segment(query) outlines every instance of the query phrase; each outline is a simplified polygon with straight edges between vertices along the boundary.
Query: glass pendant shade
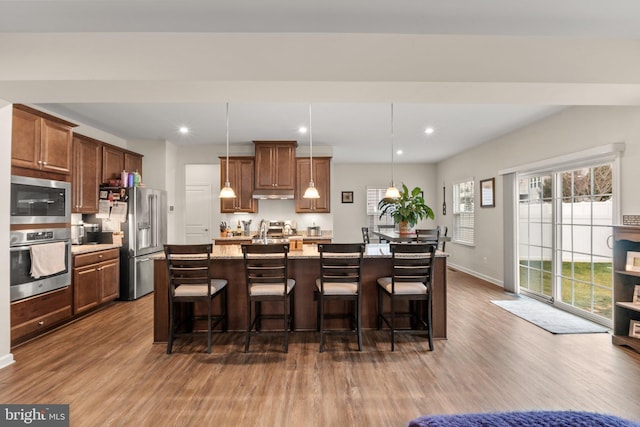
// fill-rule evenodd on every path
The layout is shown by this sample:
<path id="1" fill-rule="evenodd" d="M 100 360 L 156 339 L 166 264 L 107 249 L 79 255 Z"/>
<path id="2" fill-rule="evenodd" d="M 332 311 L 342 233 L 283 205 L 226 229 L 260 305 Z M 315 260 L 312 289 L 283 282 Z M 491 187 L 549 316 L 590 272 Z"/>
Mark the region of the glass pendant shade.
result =
<path id="1" fill-rule="evenodd" d="M 222 198 L 236 198 L 236 195 L 234 191 L 231 187 L 229 181 L 225 181 L 225 186 L 221 189 L 219 197 Z"/>
<path id="2" fill-rule="evenodd" d="M 236 198 L 236 195 L 233 189 L 231 188 L 229 178 L 229 106 L 227 102 L 226 107 L 226 178 L 224 187 L 220 190 L 219 198 L 223 198 L 225 199 L 232 198 Z"/>
<path id="3" fill-rule="evenodd" d="M 316 199 L 320 198 L 320 197 L 319 193 L 315 186 L 313 179 L 311 182 L 310 180 L 309 186 L 305 191 L 303 198 L 312 199 Z"/>
<path id="4" fill-rule="evenodd" d="M 311 114 L 311 103 L 309 106 L 309 128 L 310 150 L 310 182 L 308 187 L 303 194 L 303 198 L 308 199 L 316 199 L 320 198 L 319 191 L 315 188 L 315 184 L 313 178 L 313 152 L 312 137 Z"/>
<path id="5" fill-rule="evenodd" d="M 389 188 L 388 187 L 385 194 L 385 198 L 390 199 L 396 199 L 400 197 L 400 194 L 398 189 L 392 184 L 391 185 Z"/>

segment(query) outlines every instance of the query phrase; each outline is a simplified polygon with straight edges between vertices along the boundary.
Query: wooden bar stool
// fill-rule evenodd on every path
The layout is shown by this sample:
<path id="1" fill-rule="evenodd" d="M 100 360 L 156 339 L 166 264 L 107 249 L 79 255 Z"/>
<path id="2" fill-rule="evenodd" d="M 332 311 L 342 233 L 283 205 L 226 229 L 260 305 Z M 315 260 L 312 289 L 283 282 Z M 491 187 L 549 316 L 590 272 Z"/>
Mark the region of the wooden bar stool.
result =
<path id="1" fill-rule="evenodd" d="M 382 321 L 391 329 L 391 351 L 395 350 L 395 335 L 399 333 L 416 334 L 428 333 L 429 349 L 433 351 L 432 314 L 432 283 L 434 262 L 437 243 L 393 244 L 389 245 L 392 255 L 392 276 L 377 278 L 378 288 L 378 329 L 382 329 Z M 411 322 L 409 328 L 400 328 L 397 324 L 398 317 L 408 317 Z M 409 310 L 404 312 L 398 311 L 397 303 L 406 300 L 409 304 Z M 383 311 L 384 296 L 388 297 L 390 304 L 390 312 Z M 417 306 L 417 301 L 421 301 L 427 305 L 421 311 Z"/>
<path id="2" fill-rule="evenodd" d="M 361 351 L 362 344 L 361 321 L 361 301 L 362 263 L 365 244 L 318 244 L 318 251 L 320 255 L 321 277 L 316 280 L 316 285 L 318 292 L 318 320 L 320 332 L 320 352 L 324 352 L 324 339 L 326 334 L 357 334 L 358 350 Z M 349 301 L 353 303 L 353 309 L 351 313 L 328 314 L 325 310 L 325 301 L 336 300 Z M 325 319 L 332 318 L 344 318 L 348 316 L 351 320 L 351 329 L 347 330 L 341 329 L 333 329 L 329 330 L 325 328 Z"/>
<path id="3" fill-rule="evenodd" d="M 242 248 L 245 267 L 247 303 L 247 323 L 245 347 L 245 352 L 248 352 L 251 336 L 261 333 L 268 333 L 272 331 L 261 331 L 261 320 L 266 319 L 283 319 L 283 330 L 271 333 L 282 333 L 284 337 L 284 352 L 288 353 L 288 341 L 289 331 L 293 328 L 294 306 L 294 292 L 295 280 L 288 278 L 288 261 L 289 243 L 285 244 L 243 244 Z M 261 303 L 270 301 L 283 302 L 283 314 L 262 314 Z M 252 313 L 255 305 L 255 315 Z"/>
<path id="4" fill-rule="evenodd" d="M 192 315 L 187 321 L 207 320 L 207 353 L 211 353 L 211 344 L 212 330 L 220 323 L 223 333 L 227 331 L 227 280 L 211 278 L 211 258 L 212 244 L 188 245 L 166 245 L 164 249 L 169 281 L 169 335 L 167 347 L 167 354 L 171 354 L 174 338 L 178 335 L 192 335 L 198 333 L 192 331 L 178 333 L 181 327 L 176 318 L 177 305 L 183 303 L 192 303 L 202 302 L 207 304 L 207 314 L 203 316 Z M 219 296 L 221 300 L 221 313 L 216 315 L 213 314 L 213 300 Z M 192 308 L 192 312 L 196 311 Z"/>

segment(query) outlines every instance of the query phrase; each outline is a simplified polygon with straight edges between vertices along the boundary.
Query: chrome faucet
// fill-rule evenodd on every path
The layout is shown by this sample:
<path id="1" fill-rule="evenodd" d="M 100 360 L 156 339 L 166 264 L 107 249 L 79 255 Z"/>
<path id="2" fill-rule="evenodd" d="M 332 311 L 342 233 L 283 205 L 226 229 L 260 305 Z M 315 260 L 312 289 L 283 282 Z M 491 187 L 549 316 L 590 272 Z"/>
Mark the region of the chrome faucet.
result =
<path id="1" fill-rule="evenodd" d="M 264 242 L 265 244 L 267 240 L 267 222 L 263 219 L 261 219 L 259 227 L 259 239 L 263 240 Z"/>

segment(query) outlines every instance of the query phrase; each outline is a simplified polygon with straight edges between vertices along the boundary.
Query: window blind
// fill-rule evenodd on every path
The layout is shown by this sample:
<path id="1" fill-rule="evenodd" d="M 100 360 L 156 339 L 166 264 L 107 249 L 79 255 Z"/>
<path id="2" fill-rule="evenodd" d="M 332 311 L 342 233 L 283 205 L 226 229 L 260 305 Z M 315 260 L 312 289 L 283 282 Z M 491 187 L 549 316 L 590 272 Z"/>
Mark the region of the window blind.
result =
<path id="1" fill-rule="evenodd" d="M 474 245 L 475 224 L 474 223 L 474 180 L 467 180 L 453 185 L 453 210 L 454 218 L 453 241 L 469 245 Z"/>

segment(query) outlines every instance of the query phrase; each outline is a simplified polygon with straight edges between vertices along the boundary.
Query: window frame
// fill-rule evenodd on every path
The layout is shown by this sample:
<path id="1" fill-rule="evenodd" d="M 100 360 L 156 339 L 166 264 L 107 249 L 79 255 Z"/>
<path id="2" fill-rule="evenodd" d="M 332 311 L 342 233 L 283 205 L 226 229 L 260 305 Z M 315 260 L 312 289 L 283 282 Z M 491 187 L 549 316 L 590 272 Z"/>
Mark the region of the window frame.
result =
<path id="1" fill-rule="evenodd" d="M 453 199 L 453 219 L 452 242 L 463 245 L 475 247 L 475 199 L 476 195 L 475 186 L 475 179 L 471 177 L 454 182 L 452 186 Z M 470 230 L 462 235 L 460 234 L 462 228 Z M 460 199 L 467 199 L 467 203 L 462 204 Z M 467 209 L 461 211 L 461 206 L 465 206 Z M 467 221 L 463 224 L 460 224 L 463 220 Z"/>

